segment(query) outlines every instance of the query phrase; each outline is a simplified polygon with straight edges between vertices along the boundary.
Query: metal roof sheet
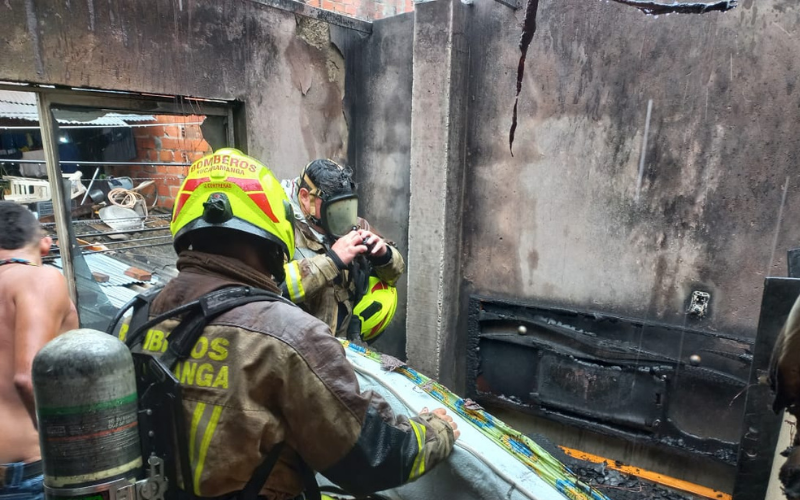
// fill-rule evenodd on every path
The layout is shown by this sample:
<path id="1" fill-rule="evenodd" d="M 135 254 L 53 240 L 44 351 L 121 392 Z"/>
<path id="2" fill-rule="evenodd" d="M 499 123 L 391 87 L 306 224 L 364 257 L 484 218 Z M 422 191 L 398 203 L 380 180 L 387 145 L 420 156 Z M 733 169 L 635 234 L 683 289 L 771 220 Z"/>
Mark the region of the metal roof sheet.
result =
<path id="1" fill-rule="evenodd" d="M 124 274 L 127 269 L 131 266 L 106 255 L 100 254 L 89 254 L 83 256 L 90 270 L 90 271 L 104 274 L 108 276 L 109 280 L 103 283 L 98 283 L 103 287 L 125 286 L 133 284 L 140 284 L 144 281 L 134 279 Z M 54 266 L 61 268 L 62 266 L 61 258 L 58 258 L 53 261 Z"/>
<path id="2" fill-rule="evenodd" d="M 83 255 L 91 272 L 99 272 L 109 276 L 109 281 L 102 283 L 98 283 L 101 289 L 108 299 L 110 304 L 116 308 L 120 308 L 138 294 L 138 292 L 128 287 L 128 285 L 144 283 L 128 276 L 124 275 L 124 271 L 130 266 L 105 255 L 99 254 Z M 60 257 L 50 263 L 61 270 L 62 266 L 62 261 Z"/>
<path id="3" fill-rule="evenodd" d="M 109 301 L 114 307 L 118 309 L 138 295 L 138 292 L 122 286 L 114 286 L 112 287 L 106 287 L 102 288 Z"/>
<path id="4" fill-rule="evenodd" d="M 114 127 L 127 127 L 129 122 L 155 121 L 155 117 L 151 115 L 129 114 L 101 111 L 86 111 L 55 109 L 53 113 L 58 123 L 65 124 L 75 124 L 96 125 Z M 0 90 L 0 117 L 38 122 L 38 115 L 35 94 L 30 92 Z"/>

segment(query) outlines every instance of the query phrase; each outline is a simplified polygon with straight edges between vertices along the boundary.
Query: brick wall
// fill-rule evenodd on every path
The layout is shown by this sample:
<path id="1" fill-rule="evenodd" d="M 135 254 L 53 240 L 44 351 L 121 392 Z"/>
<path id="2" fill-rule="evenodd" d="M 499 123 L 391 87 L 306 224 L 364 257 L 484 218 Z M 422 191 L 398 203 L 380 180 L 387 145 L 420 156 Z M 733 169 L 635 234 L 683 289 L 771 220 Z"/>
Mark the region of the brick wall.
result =
<path id="1" fill-rule="evenodd" d="M 305 0 L 305 3 L 311 6 L 357 18 L 367 20 L 374 20 L 413 11 L 414 9 L 414 0 Z"/>
<path id="2" fill-rule="evenodd" d="M 174 162 L 189 163 L 212 151 L 211 147 L 203 138 L 200 124 L 205 120 L 204 116 L 191 115 L 187 116 L 159 115 L 154 121 L 138 123 L 134 130 L 134 137 L 138 158 L 133 161 L 170 163 Z M 157 191 L 158 200 L 157 206 L 171 209 L 180 186 L 188 170 L 188 166 L 156 165 L 144 165 L 140 166 L 120 166 L 112 168 L 114 175 L 132 177 L 135 186 L 147 179 L 155 180 L 155 188 L 149 188 L 143 192 L 148 200 L 152 200 L 153 189 Z M 154 126 L 137 126 L 151 123 Z"/>

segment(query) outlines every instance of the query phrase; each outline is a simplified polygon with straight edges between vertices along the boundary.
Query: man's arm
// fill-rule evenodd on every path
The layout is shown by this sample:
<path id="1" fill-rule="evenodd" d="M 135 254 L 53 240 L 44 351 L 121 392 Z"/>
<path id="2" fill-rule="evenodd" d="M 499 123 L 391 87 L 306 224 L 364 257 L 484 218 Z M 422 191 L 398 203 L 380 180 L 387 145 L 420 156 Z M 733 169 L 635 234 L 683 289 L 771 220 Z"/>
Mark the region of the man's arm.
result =
<path id="1" fill-rule="evenodd" d="M 341 344 L 332 336 L 326 326 L 315 320 L 295 327 L 304 333 L 300 350 L 286 354 L 284 363 L 272 366 L 273 370 L 286 370 L 276 378 L 292 381 L 280 391 L 279 400 L 283 417 L 290 428 L 286 440 L 311 467 L 352 494 L 359 495 L 391 488 L 416 479 L 448 456 L 458 435 L 452 420 L 441 410 L 409 418 L 396 414 L 381 396 L 372 392 L 361 392 L 352 367 L 347 360 Z"/>
<path id="2" fill-rule="evenodd" d="M 354 231 L 337 240 L 331 248 L 322 254 L 285 263 L 285 280 L 282 286 L 283 295 L 289 298 L 292 302 L 299 304 L 303 303 L 307 297 L 312 297 L 326 288 L 338 278 L 341 272 L 352 262 L 353 258 L 367 250 L 358 232 Z"/>
<path id="3" fill-rule="evenodd" d="M 284 266 L 285 274 L 285 281 L 281 286 L 283 295 L 296 304 L 303 304 L 307 298 L 314 296 L 327 287 L 339 276 L 341 270 L 330 256 L 325 254 L 320 254 L 313 257 L 286 262 Z"/>
<path id="4" fill-rule="evenodd" d="M 377 262 L 373 263 L 373 268 L 380 279 L 384 282 L 392 286 L 394 286 L 405 270 L 405 264 L 402 256 L 397 248 L 389 245 L 387 245 L 387 251 L 391 256 L 388 262 L 383 263 Z"/>
<path id="5" fill-rule="evenodd" d="M 365 254 L 369 259 L 376 274 L 382 281 L 394 287 L 397 281 L 403 273 L 405 269 L 404 259 L 394 244 L 386 240 L 377 233 L 370 230 L 371 229 L 362 229 L 358 231 L 360 235 L 367 243 L 369 250 Z M 362 219 L 362 225 L 369 227 L 369 223 Z"/>
<path id="6" fill-rule="evenodd" d="M 14 334 L 14 384 L 35 425 L 36 421 L 31 369 L 34 357 L 44 345 L 61 333 L 78 327 L 77 315 L 68 295 L 66 283 L 62 275 L 54 269 L 42 268 L 35 278 L 29 282 L 18 284 L 19 290 L 14 299 L 16 312 Z"/>

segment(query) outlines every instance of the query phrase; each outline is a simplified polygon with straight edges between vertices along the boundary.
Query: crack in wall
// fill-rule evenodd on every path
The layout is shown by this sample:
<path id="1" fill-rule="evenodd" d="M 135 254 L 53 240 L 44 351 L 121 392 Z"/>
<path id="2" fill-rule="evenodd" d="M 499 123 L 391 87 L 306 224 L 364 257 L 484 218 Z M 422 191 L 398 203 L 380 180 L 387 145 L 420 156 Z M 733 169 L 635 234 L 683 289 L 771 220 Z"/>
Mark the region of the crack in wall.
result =
<path id="1" fill-rule="evenodd" d="M 689 14 L 702 14 L 714 11 L 726 12 L 738 6 L 738 0 L 721 0 L 713 3 L 691 2 L 664 4 L 647 0 L 610 0 L 618 3 L 636 8 L 648 15 L 664 15 L 672 13 Z M 528 0 L 519 46 L 521 53 L 518 65 L 515 100 L 512 115 L 512 121 L 509 134 L 509 151 L 513 158 L 513 145 L 518 119 L 518 102 L 521 89 L 528 49 L 536 30 L 536 22 L 539 0 Z"/>

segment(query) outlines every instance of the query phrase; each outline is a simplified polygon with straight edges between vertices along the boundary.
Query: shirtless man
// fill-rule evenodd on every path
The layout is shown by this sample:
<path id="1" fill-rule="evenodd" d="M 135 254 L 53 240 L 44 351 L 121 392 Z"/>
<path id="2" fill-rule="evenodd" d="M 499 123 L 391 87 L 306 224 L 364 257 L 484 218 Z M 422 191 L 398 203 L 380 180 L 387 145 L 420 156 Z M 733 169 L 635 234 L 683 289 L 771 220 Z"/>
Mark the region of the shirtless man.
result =
<path id="1" fill-rule="evenodd" d="M 44 345 L 59 334 L 78 327 L 77 312 L 69 297 L 65 279 L 56 268 L 42 266 L 42 257 L 49 252 L 52 238 L 44 236 L 37 219 L 25 207 L 12 202 L 0 201 L 0 500 L 6 497 L 38 499 L 43 497 L 42 474 L 31 374 L 32 359 Z"/>

